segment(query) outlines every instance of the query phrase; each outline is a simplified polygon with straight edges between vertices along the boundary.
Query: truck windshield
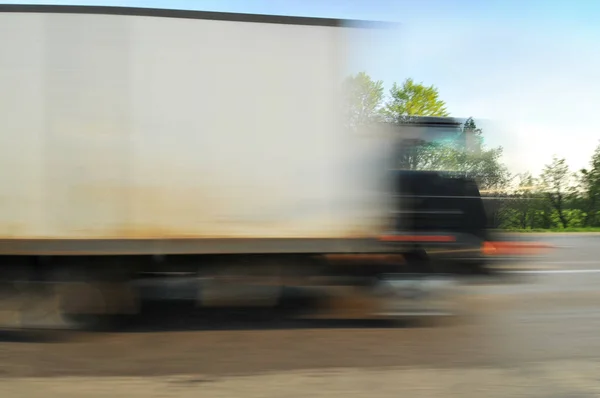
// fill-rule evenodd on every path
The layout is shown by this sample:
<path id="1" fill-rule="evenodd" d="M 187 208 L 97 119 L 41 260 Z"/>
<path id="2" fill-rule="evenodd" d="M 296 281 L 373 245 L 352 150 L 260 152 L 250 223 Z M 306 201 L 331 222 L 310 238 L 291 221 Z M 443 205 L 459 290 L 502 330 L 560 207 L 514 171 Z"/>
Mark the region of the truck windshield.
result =
<path id="1" fill-rule="evenodd" d="M 455 122 L 441 123 L 417 123 L 400 127 L 397 155 L 397 168 L 403 170 L 437 170 L 460 171 L 463 167 L 460 162 L 461 156 L 467 149 L 467 145 L 461 125 Z"/>

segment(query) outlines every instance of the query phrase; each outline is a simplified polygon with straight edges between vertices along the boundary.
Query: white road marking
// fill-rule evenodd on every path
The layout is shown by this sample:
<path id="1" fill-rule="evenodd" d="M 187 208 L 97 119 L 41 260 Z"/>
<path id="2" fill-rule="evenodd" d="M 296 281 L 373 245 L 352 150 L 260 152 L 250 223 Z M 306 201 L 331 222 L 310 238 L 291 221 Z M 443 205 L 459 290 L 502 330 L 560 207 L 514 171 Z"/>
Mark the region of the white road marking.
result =
<path id="1" fill-rule="evenodd" d="M 600 273 L 600 269 L 536 269 L 532 269 L 530 270 L 511 270 L 499 271 L 507 274 L 593 274 Z"/>
<path id="2" fill-rule="evenodd" d="M 509 274 L 591 274 L 600 273 L 600 262 L 596 260 L 582 260 L 578 261 L 552 261 L 536 262 L 516 264 L 513 265 L 509 264 L 504 266 L 491 267 L 499 272 Z M 598 265 L 599 268 L 583 269 L 571 269 L 570 266 L 575 266 L 578 265 Z"/>
<path id="3" fill-rule="evenodd" d="M 565 265 L 580 264 L 598 264 L 600 267 L 600 260 L 584 260 L 568 261 L 564 260 L 566 261 L 547 261 L 539 262 L 539 264 L 561 264 Z"/>

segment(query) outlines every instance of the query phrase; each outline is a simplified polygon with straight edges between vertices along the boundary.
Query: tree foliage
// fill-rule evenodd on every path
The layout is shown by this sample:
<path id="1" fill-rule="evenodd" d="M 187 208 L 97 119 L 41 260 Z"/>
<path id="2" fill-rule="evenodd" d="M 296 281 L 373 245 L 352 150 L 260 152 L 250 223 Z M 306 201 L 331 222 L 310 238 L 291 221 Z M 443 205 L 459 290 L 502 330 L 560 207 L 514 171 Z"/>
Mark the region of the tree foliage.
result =
<path id="1" fill-rule="evenodd" d="M 563 228 L 567 228 L 569 223 L 565 211 L 566 204 L 571 188 L 571 174 L 564 158 L 553 157 L 552 162 L 545 166 L 540 178 L 544 193 L 551 205 L 555 210 Z"/>
<path id="2" fill-rule="evenodd" d="M 384 97 L 383 81 L 375 81 L 368 75 L 364 71 L 360 73 L 347 77 L 343 83 L 345 116 L 350 128 L 356 128 L 361 125 L 369 123 L 378 120 L 381 114 L 381 110 Z"/>
<path id="3" fill-rule="evenodd" d="M 546 165 L 537 180 L 532 178 L 532 188 L 526 191 L 517 189 L 515 193 L 516 200 L 512 200 L 508 205 L 508 210 L 501 226 L 509 228 L 543 229 L 556 228 L 562 229 L 571 228 L 600 228 L 600 144 L 596 149 L 590 161 L 590 167 L 575 173 L 571 172 L 565 160 L 554 156 L 550 163 Z M 526 217 L 528 222 L 521 222 Z M 522 213 L 527 212 L 527 217 Z"/>
<path id="4" fill-rule="evenodd" d="M 600 145 L 598 145 L 594 152 L 590 161 L 590 168 L 580 170 L 580 176 L 579 180 L 582 193 L 581 198 L 581 206 L 585 213 L 584 222 L 585 226 L 594 226 L 600 224 Z"/>
<path id="5" fill-rule="evenodd" d="M 449 116 L 445 102 L 439 98 L 439 93 L 436 87 L 432 86 L 426 86 L 421 83 L 416 83 L 411 79 L 407 79 L 400 85 L 394 82 L 389 92 L 389 99 L 386 103 L 383 109 L 383 114 L 389 122 L 406 122 L 411 116 L 423 116 L 444 117 Z"/>
<path id="6" fill-rule="evenodd" d="M 536 211 L 539 206 L 538 199 L 536 193 L 536 187 L 538 183 L 537 179 L 530 173 L 524 173 L 517 176 L 519 182 L 512 199 L 517 199 L 512 201 L 512 207 L 514 210 L 514 219 L 515 225 L 522 229 L 534 228 L 536 224 Z"/>

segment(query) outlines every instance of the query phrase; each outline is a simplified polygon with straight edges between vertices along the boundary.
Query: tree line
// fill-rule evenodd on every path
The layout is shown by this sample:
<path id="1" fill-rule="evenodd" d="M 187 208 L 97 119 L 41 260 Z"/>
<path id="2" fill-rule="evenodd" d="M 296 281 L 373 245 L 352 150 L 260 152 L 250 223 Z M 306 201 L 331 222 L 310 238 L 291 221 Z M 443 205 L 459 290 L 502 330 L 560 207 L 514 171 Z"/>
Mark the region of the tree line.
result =
<path id="1" fill-rule="evenodd" d="M 491 228 L 536 230 L 600 228 L 600 144 L 589 161 L 589 167 L 577 171 L 570 170 L 564 158 L 554 156 L 539 175 L 534 176 L 530 173 L 512 174 L 502 161 L 503 147 L 487 147 L 484 143 L 484 133 L 470 116 L 449 140 L 442 142 L 413 141 L 409 147 L 398 154 L 398 166 L 405 169 L 422 170 L 439 170 L 460 172 L 476 180 L 484 197 Z M 375 81 L 365 71 L 347 77 L 344 82 L 346 120 L 349 128 L 357 128 L 362 125 L 379 121 L 391 123 L 410 123 L 412 117 L 419 116 L 450 117 L 446 104 L 440 97 L 438 89 L 432 85 L 428 86 L 408 78 L 400 84 L 394 83 L 386 94 L 383 81 Z M 467 134 L 471 139 L 471 144 L 466 148 L 460 144 Z"/>

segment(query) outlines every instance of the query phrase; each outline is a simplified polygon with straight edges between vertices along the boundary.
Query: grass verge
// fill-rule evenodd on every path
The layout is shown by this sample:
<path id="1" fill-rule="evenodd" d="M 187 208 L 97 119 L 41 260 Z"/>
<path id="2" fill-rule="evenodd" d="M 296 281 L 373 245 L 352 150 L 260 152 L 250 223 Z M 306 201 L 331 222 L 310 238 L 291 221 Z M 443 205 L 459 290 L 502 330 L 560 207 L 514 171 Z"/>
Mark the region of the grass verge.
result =
<path id="1" fill-rule="evenodd" d="M 509 232 L 528 233 L 567 233 L 571 232 L 576 233 L 600 233 L 600 227 L 579 228 L 573 227 L 575 228 L 563 228 L 543 229 L 539 228 L 533 229 L 506 229 L 501 231 Z"/>

